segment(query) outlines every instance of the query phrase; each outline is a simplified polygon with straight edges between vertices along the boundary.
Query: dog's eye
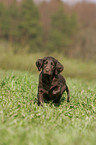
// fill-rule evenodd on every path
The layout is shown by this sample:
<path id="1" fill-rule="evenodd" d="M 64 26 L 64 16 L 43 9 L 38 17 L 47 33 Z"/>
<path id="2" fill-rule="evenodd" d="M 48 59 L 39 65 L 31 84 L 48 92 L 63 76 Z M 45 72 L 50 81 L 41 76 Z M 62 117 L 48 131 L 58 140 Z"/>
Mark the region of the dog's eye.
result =
<path id="1" fill-rule="evenodd" d="M 55 65 L 52 63 L 51 61 L 51 65 Z"/>
<path id="2" fill-rule="evenodd" d="M 47 60 L 45 63 L 46 64 L 48 64 Z"/>

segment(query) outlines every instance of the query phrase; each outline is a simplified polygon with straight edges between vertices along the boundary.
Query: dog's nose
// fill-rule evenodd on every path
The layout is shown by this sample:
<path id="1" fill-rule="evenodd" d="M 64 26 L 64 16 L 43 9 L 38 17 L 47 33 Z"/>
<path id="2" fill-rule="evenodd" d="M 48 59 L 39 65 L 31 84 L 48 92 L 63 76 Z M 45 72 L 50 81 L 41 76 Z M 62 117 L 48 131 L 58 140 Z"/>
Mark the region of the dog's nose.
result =
<path id="1" fill-rule="evenodd" d="M 49 72 L 49 68 L 46 68 L 46 72 Z"/>

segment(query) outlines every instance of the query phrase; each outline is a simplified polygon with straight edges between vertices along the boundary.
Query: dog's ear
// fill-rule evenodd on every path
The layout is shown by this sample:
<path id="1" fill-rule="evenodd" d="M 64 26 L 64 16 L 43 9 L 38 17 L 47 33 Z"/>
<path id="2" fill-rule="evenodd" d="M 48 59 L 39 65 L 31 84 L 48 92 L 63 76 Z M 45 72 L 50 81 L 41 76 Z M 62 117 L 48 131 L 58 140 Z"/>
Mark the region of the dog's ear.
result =
<path id="1" fill-rule="evenodd" d="M 56 75 L 63 71 L 64 68 L 62 64 L 57 60 L 56 61 L 55 73 Z"/>
<path id="2" fill-rule="evenodd" d="M 36 61 L 36 65 L 38 69 L 38 71 L 40 71 L 43 65 L 43 59 L 39 59 Z"/>

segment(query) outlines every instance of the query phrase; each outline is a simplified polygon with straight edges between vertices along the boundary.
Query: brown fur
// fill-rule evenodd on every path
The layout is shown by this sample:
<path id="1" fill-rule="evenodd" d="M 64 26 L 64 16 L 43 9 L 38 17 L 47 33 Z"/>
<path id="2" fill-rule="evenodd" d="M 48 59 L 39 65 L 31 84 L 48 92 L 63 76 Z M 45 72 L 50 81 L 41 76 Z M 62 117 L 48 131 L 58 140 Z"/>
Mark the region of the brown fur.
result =
<path id="1" fill-rule="evenodd" d="M 69 90 L 67 84 L 66 86 L 66 82 L 63 76 L 59 74 L 59 73 L 63 71 L 63 67 L 61 63 L 59 61 L 52 57 L 46 57 L 42 59 L 38 59 L 36 62 L 36 65 L 39 71 L 42 69 L 42 70 L 39 76 L 38 94 L 38 105 L 42 105 L 44 101 L 44 98 L 48 100 L 53 100 L 54 103 L 59 103 L 60 101 L 60 99 L 64 91 L 66 90 L 67 94 L 67 102 L 69 102 Z"/>

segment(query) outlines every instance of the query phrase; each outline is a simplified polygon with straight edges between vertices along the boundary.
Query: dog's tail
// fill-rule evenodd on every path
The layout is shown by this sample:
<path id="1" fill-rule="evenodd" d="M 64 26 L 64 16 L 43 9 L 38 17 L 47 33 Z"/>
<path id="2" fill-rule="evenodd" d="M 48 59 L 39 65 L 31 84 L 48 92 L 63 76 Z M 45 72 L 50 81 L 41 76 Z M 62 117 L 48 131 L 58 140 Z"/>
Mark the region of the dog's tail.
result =
<path id="1" fill-rule="evenodd" d="M 71 101 L 70 100 L 70 94 L 68 86 L 66 84 L 66 88 L 67 96 L 67 102 Z"/>

